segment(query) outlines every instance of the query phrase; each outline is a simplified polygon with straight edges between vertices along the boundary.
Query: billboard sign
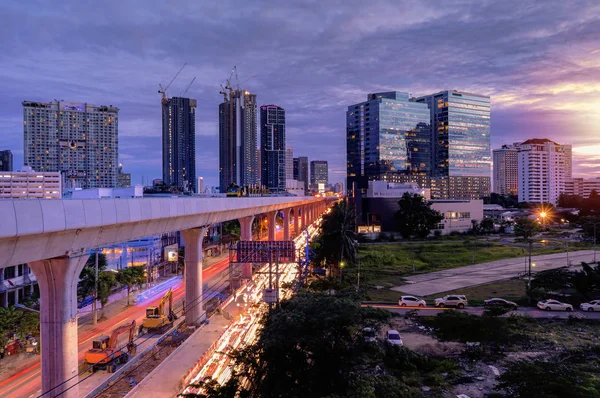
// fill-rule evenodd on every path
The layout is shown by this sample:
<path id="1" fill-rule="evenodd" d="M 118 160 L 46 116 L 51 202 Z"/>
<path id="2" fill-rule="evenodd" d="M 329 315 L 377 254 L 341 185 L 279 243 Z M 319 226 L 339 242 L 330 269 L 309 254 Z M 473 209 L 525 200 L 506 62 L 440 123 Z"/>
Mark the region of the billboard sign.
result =
<path id="1" fill-rule="evenodd" d="M 235 244 L 231 253 L 232 255 L 230 261 L 236 263 L 263 263 L 274 262 L 287 263 L 296 262 L 296 249 L 294 241 L 241 241 Z"/>

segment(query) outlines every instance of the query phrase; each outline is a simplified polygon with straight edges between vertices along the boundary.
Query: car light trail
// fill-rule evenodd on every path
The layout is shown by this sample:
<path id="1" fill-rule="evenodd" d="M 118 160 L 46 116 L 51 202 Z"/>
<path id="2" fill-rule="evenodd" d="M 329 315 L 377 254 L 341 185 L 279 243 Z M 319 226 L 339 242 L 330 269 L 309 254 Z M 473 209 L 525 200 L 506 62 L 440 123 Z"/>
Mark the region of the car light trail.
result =
<path id="1" fill-rule="evenodd" d="M 211 378 L 221 384 L 225 383 L 231 376 L 233 363 L 229 355 L 232 351 L 254 343 L 257 339 L 262 315 L 267 311 L 268 306 L 262 302 L 263 290 L 267 288 L 269 284 L 268 272 L 269 266 L 265 265 L 259 271 L 248 285 L 239 289 L 236 296 L 243 296 L 245 300 L 246 313 L 241 315 L 239 319 L 230 324 L 214 346 L 212 352 L 208 352 L 204 365 L 192 379 L 190 384 L 200 385 L 207 378 Z M 299 275 L 298 265 L 294 263 L 279 264 L 280 286 L 294 281 Z M 297 250 L 302 250 L 306 243 L 304 233 L 294 239 Z M 279 287 L 279 298 L 284 299 L 291 297 L 292 293 L 291 289 L 283 289 Z M 187 386 L 183 393 L 201 393 L 202 389 Z M 308 229 L 310 240 L 316 235 L 317 229 L 314 225 L 310 225 Z M 321 218 L 315 224 L 320 225 Z"/>

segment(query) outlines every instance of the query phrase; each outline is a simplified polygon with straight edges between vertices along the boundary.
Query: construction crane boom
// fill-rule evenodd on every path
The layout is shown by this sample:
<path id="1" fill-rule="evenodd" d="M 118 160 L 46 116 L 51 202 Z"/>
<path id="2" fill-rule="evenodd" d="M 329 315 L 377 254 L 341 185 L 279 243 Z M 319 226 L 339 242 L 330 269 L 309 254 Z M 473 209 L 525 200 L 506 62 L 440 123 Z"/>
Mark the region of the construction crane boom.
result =
<path id="1" fill-rule="evenodd" d="M 196 78 L 195 76 L 186 88 L 180 95 L 180 97 L 181 97 L 186 94 L 189 89 L 192 85 L 196 79 Z"/>
<path id="2" fill-rule="evenodd" d="M 167 90 L 178 76 L 188 63 L 184 63 L 184 64 L 172 79 L 167 86 L 163 88 L 163 87 L 160 83 L 158 93 L 163 95 L 162 96 L 162 102 L 164 103 L 168 101 L 167 96 L 166 94 Z"/>

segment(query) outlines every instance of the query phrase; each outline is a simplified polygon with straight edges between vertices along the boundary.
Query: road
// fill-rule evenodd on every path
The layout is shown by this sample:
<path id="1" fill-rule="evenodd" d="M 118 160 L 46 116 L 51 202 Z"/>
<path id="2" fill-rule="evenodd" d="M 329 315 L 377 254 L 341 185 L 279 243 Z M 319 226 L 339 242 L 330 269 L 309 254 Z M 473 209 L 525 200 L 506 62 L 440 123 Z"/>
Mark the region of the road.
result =
<path id="1" fill-rule="evenodd" d="M 407 311 L 415 309 L 419 310 L 417 313 L 418 316 L 432 316 L 444 311 L 460 311 L 475 315 L 482 315 L 484 311 L 484 307 L 467 307 L 461 310 L 450 308 L 424 307 L 426 308 L 412 307 L 401 307 L 397 305 L 389 304 L 362 304 L 363 307 L 370 306 L 376 308 L 381 308 L 404 315 Z M 558 311 L 544 311 L 534 307 L 521 307 L 516 311 L 511 313 L 517 313 L 534 318 L 552 318 L 567 319 L 571 314 L 580 318 L 600 320 L 600 312 L 585 312 L 578 310 L 572 312 Z"/>
<path id="2" fill-rule="evenodd" d="M 488 283 L 518 277 L 528 269 L 526 265 L 527 257 L 523 257 L 495 261 L 445 270 L 410 276 L 406 277 L 407 284 L 391 288 L 391 290 L 418 296 L 425 296 Z M 545 255 L 532 256 L 532 261 L 535 265 L 533 272 L 559 268 L 567 265 L 567 253 L 557 253 Z M 584 261 L 590 263 L 593 259 L 593 250 L 582 250 L 569 253 L 569 263 L 576 265 Z"/>
<path id="3" fill-rule="evenodd" d="M 185 295 L 184 280 L 180 277 L 168 281 L 162 285 L 160 289 L 153 291 L 151 296 L 141 300 L 134 305 L 125 308 L 116 315 L 101 323 L 95 328 L 81 332 L 78 337 L 79 362 L 83 361 L 85 352 L 91 347 L 91 341 L 98 336 L 110 333 L 113 329 L 134 319 L 139 326 L 144 317 L 146 306 L 157 305 L 163 295 L 169 288 L 173 288 L 173 296 L 174 306 L 177 311 L 181 312 L 181 303 Z M 0 382 L 0 397 L 9 398 L 36 397 L 41 394 L 41 367 L 39 362 Z M 228 270 L 229 260 L 227 257 L 211 265 L 203 270 L 203 281 L 210 286 L 224 270 Z M 99 377 L 97 383 L 100 383 L 103 371 L 98 373 L 86 381 L 86 385 L 94 378 Z M 210 289 L 205 294 L 210 293 Z"/>

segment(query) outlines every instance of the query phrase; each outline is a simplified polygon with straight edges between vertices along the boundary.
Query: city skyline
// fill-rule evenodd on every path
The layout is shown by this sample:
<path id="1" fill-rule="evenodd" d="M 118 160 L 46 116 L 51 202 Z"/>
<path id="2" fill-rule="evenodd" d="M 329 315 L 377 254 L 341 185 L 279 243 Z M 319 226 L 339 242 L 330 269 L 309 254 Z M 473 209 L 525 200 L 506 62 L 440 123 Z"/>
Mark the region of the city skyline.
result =
<path id="1" fill-rule="evenodd" d="M 529 137 L 543 136 L 556 141 L 573 144 L 573 176 L 592 177 L 600 174 L 598 116 L 592 113 L 597 106 L 598 79 L 597 42 L 599 38 L 593 2 L 532 2 L 520 8 L 509 4 L 470 4 L 451 2 L 435 5 L 361 4 L 336 11 L 322 4 L 235 4 L 236 16 L 226 12 L 232 5 L 201 6 L 190 3 L 176 9 L 167 4 L 137 12 L 140 3 L 124 1 L 111 7 L 72 5 L 68 8 L 71 18 L 63 21 L 67 7 L 58 3 L 38 5 L 34 11 L 10 2 L 1 6 L 3 26 L 7 28 L 3 53 L 5 86 L 0 109 L 0 150 L 12 150 L 15 170 L 23 165 L 22 118 L 19 107 L 22 100 L 47 101 L 52 98 L 112 105 L 120 108 L 119 152 L 126 169 L 132 173 L 132 184 L 161 176 L 161 120 L 158 84 L 168 82 L 185 61 L 189 65 L 169 89 L 174 97 L 197 75 L 197 80 L 186 95 L 198 99 L 196 138 L 197 175 L 204 175 L 206 186 L 218 186 L 218 117 L 214 109 L 220 101 L 219 88 L 236 64 L 241 84 L 260 95 L 259 104 L 276 103 L 287 110 L 287 142 L 297 154 L 330 161 L 330 181 L 345 181 L 344 116 L 347 105 L 363 101 L 365 93 L 395 90 L 411 92 L 414 96 L 454 89 L 491 96 L 492 149 Z M 460 55 L 461 63 L 438 63 L 435 58 L 449 49 Z M 174 44 L 160 37 L 163 31 L 191 31 Z M 275 44 L 264 40 L 283 17 L 290 25 L 279 31 Z M 363 53 L 361 62 L 347 63 L 358 47 Z M 400 49 L 414 57 L 393 57 Z M 33 33 L 45 28 L 43 38 Z"/>

